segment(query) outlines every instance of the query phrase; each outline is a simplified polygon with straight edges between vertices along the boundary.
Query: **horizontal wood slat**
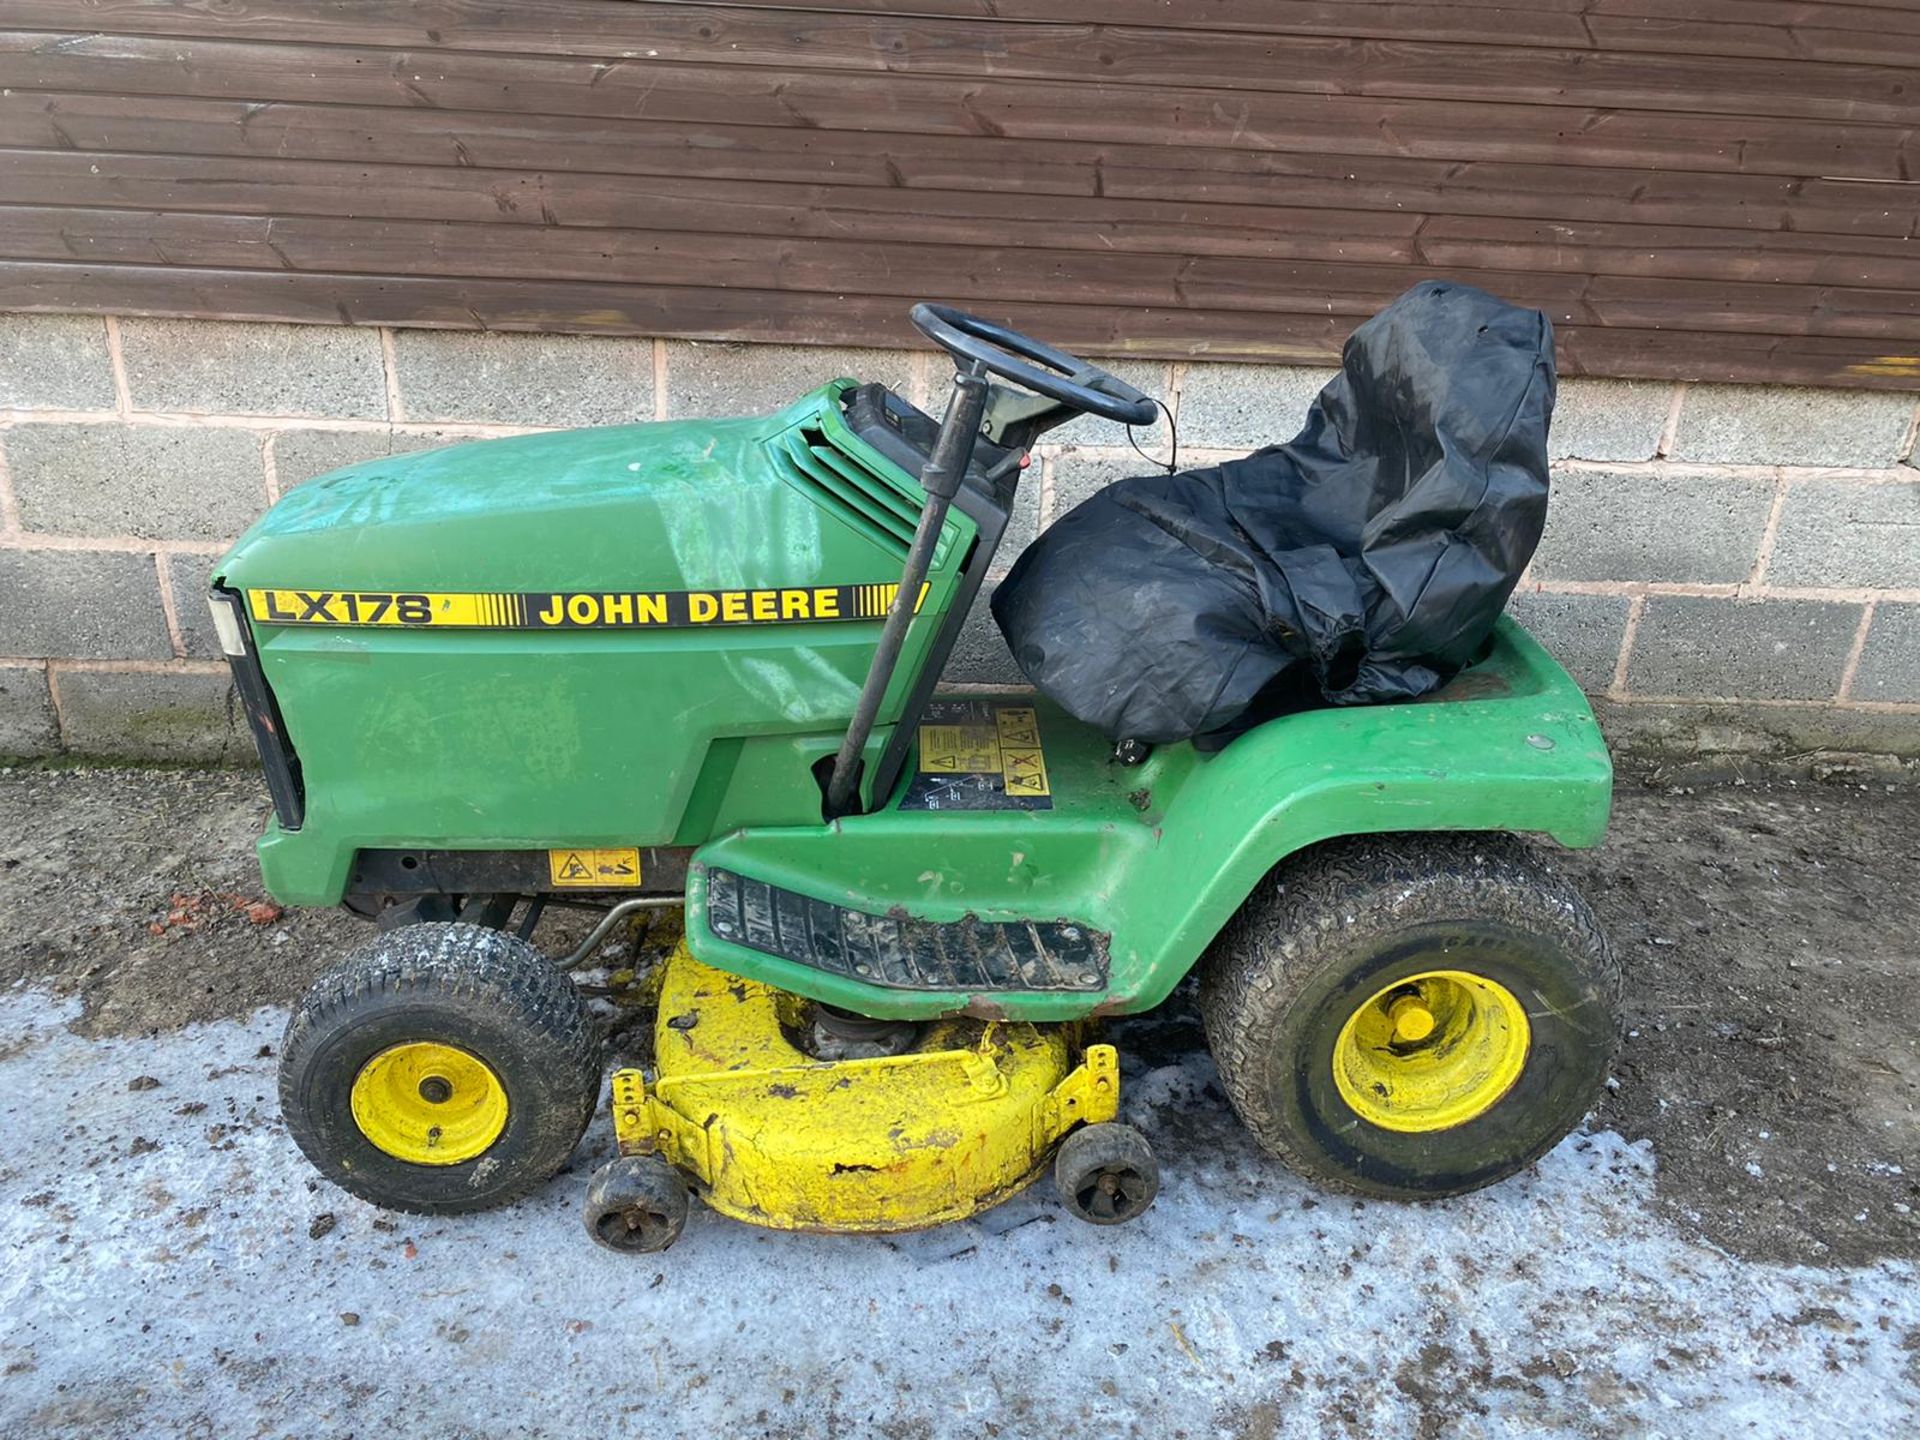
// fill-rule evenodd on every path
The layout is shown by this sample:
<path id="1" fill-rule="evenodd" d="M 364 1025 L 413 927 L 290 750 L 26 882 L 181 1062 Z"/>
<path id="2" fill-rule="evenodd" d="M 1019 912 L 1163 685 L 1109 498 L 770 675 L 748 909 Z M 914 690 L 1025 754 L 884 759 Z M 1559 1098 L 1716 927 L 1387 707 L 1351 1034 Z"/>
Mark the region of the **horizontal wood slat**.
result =
<path id="1" fill-rule="evenodd" d="M 229 12 L 187 3 L 142 5 L 137 21 L 157 28 L 165 43 L 141 47 L 137 38 L 48 34 L 48 60 L 77 52 L 181 52 L 178 35 L 213 44 L 240 39 L 322 48 L 374 47 L 405 52 L 412 70 L 426 53 L 521 58 L 590 55 L 602 76 L 625 70 L 646 73 L 674 63 L 854 74 L 1101 84 L 1125 90 L 1174 86 L 1214 91 L 1560 105 L 1573 89 L 1592 107 L 1897 123 L 1907 114 L 1911 76 L 1898 67 L 1747 58 L 1471 46 L 1335 37 L 1278 37 L 1086 24 L 1050 25 L 863 16 L 834 11 L 776 11 L 723 6 L 574 0 L 558 7 L 487 5 L 485 26 L 460 23 L 475 6 L 367 0 L 351 6 L 315 5 L 312 0 L 267 0 Z M 18 26 L 39 18 L 59 33 L 73 24 L 73 6 L 60 0 L 10 0 L 4 13 Z M 577 28 L 557 33 L 543 17 L 550 7 L 584 12 Z"/>
<path id="2" fill-rule="evenodd" d="M 986 79 L 1076 80 L 1097 75 L 1108 83 L 1556 104 L 1576 85 L 1594 106 L 1897 121 L 1910 77 L 1894 66 L 1757 57 L 1525 47 L 1485 40 L 1472 46 L 1347 35 L 1273 35 L 1103 23 L 1029 23 L 686 3 L 610 3 L 606 0 L 540 0 L 536 3 L 475 5 L 463 0 L 361 0 L 351 5 L 317 5 L 311 0 L 260 0 L 216 8 L 191 0 L 97 0 L 87 8 L 96 23 L 124 13 L 128 29 L 174 37 L 239 37 L 290 42 L 529 55 L 586 53 L 641 69 L 672 61 L 786 67 L 802 59 L 809 69 Z M 63 30 L 74 24 L 72 0 L 8 0 L 13 23 Z M 1900 53 L 1899 35 L 1885 48 Z"/>
<path id="3" fill-rule="evenodd" d="M 1216 0 L 1171 4 L 1164 0 L 1104 0 L 1097 17 L 1104 24 L 1285 35 L 1325 35 L 1579 49 L 1840 61 L 1920 66 L 1920 16 L 1897 1 L 1890 7 L 1803 3 L 1799 0 L 1553 0 L 1549 3 L 1409 3 L 1405 0 Z M 1049 22 L 1083 21 L 1089 17 L 1082 0 L 837 0 L 832 8 L 862 13 Z M 736 0 L 741 6 L 788 10 L 810 8 L 790 0 Z"/>
<path id="4" fill-rule="evenodd" d="M 1136 308 L 1238 308 L 1250 313 L 1335 314 L 1357 321 L 1386 304 L 1406 283 L 1403 267 L 1341 262 L 1259 261 L 1194 254 L 1090 253 L 988 245 L 890 244 L 874 240 L 547 227 L 540 250 L 542 277 L 591 282 L 706 285 L 837 294 L 855 274 L 869 293 L 908 301 L 926 295 L 957 293 L 1006 303 L 1035 295 Z M 0 205 L 0 253 L 32 260 L 181 264 L 217 268 L 313 271 L 343 269 L 386 276 L 509 278 L 526 272 L 526 237 L 510 226 L 292 216 L 256 217 Z M 1920 341 L 1920 291 L 1470 269 L 1444 265 L 1446 274 L 1548 312 L 1556 323 L 1779 334 L 1889 336 Z"/>
<path id="5" fill-rule="evenodd" d="M 1424 214 L 1389 205 L 1367 210 L 1055 195 L 1032 213 L 984 214 L 977 192 L 695 178 L 557 174 L 464 167 L 395 166 L 390 171 L 343 163 L 49 151 L 0 151 L 9 199 L 30 204 L 148 212 L 460 222 L 507 229 L 525 226 L 734 234 L 1084 252 L 1092 234 L 1112 253 L 1307 261 L 1335 249 L 1347 262 L 1470 270 L 1503 269 L 1899 289 L 1912 279 L 1913 245 L 1906 237 L 1847 237 L 1804 232 Z"/>
<path id="6" fill-rule="evenodd" d="M 206 175 L 197 162 L 251 156 L 269 168 L 322 159 L 407 167 L 408 176 L 363 172 L 365 205 L 408 204 L 416 182 L 451 189 L 478 186 L 483 170 L 532 171 L 574 194 L 600 176 L 654 176 L 978 192 L 985 176 L 996 193 L 1390 210 L 1403 215 L 1447 214 L 1711 226 L 1910 238 L 1920 231 L 1920 187 L 1909 183 L 1526 164 L 1173 146 L 1086 145 L 977 136 L 916 136 L 911 146 L 883 148 L 861 133 L 431 111 L 388 111 L 367 107 L 14 92 L 0 93 L 0 145 L 62 153 L 61 157 L 0 156 L 0 172 L 27 186 L 40 168 L 61 164 L 109 183 L 174 173 Z M 1017 219 L 1025 210 L 1001 204 L 991 212 Z M 108 151 L 129 152 L 107 163 L 93 157 Z"/>
<path id="7" fill-rule="evenodd" d="M 811 5 L 789 0 L 745 0 L 723 7 L 683 0 L 703 10 L 835 11 L 875 17 L 929 18 L 999 23 L 1083 24 L 1221 32 L 1245 35 L 1316 36 L 1720 56 L 1737 56 L 1920 66 L 1920 18 L 1904 0 L 1550 0 L 1208 0 L 1105 0 L 1092 15 L 1083 0 L 843 0 Z M 483 47 L 546 42 L 558 34 L 593 38 L 632 33 L 626 8 L 646 0 L 528 0 L 509 15 L 458 0 L 408 5 L 418 36 Z M 101 30 L 129 33 L 204 34 L 215 24 L 228 31 L 280 32 L 306 15 L 298 4 L 197 6 L 170 0 L 89 0 L 85 10 Z M 72 23 L 73 0 L 15 0 L 17 23 L 62 29 Z"/>
<path id="8" fill-rule="evenodd" d="M 1568 373 L 1920 387 L 1920 103 L 1920 4 L 1852 0 L 1108 0 L 1095 10 L 1063 0 L 742 0 L 9 0 L 0 32 L 0 306 L 861 343 L 905 341 L 905 303 L 927 295 L 973 306 L 1103 353 L 1328 361 L 1353 325 L 1419 277 L 1446 273 L 1552 315 Z"/>
<path id="9" fill-rule="evenodd" d="M 621 334 L 687 333 L 716 340 L 871 345 L 919 344 L 897 299 L 856 294 L 821 297 L 794 292 L 607 285 L 583 286 L 541 281 L 402 280 L 377 276 L 239 272 L 168 266 L 111 266 L 0 261 L 0 309 L 167 315 L 223 314 L 233 318 L 438 328 Z M 1911 390 L 1920 378 L 1915 355 L 1884 354 L 1878 346 L 1845 338 L 1692 334 L 1593 328 L 1555 326 L 1562 372 L 1682 380 L 1854 385 Z M 1140 311 L 1024 300 L 1015 307 L 976 302 L 979 313 L 1045 334 L 1061 344 L 1097 355 L 1254 361 L 1284 364 L 1333 364 L 1350 324 L 1327 316 L 1251 316 L 1238 312 Z"/>
<path id="10" fill-rule="evenodd" d="M 1097 81 L 948 80 L 758 67 L 650 63 L 644 68 L 541 56 L 443 54 L 431 66 L 407 52 L 204 41 L 183 44 L 136 37 L 55 37 L 0 32 L 0 89 L 66 89 L 113 95 L 188 96 L 550 116 L 914 135 L 945 135 L 1359 155 L 1393 155 L 1906 181 L 1920 174 L 1920 136 L 1911 125 L 1750 118 L 1733 125 L 1721 117 L 1663 111 L 1199 89 L 1119 86 Z M 873 141 L 884 154 L 900 144 Z"/>

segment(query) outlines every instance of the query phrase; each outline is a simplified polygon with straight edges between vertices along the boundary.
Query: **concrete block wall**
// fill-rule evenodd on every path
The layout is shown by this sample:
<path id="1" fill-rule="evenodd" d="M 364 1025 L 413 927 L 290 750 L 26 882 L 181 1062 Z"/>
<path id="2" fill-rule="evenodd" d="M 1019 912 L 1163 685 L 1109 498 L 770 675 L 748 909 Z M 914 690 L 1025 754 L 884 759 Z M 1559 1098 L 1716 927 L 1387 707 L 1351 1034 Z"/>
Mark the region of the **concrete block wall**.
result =
<path id="1" fill-rule="evenodd" d="M 201 601 L 208 570 L 233 537 L 282 492 L 325 471 L 374 456 L 550 427 L 770 411 L 834 373 L 886 381 L 923 405 L 938 404 L 946 372 L 930 353 L 20 314 L 0 317 L 0 757 L 77 753 L 190 761 L 240 759 L 251 753 Z M 1596 697 L 1616 740 L 1671 750 L 1861 749 L 1920 755 L 1920 471 L 1914 468 L 1915 397 L 1900 394 L 1579 380 L 1564 382 L 1554 428 L 1555 488 L 1548 533 L 1513 605 Z M 1183 465 L 1212 462 L 1289 436 L 1329 371 L 1281 367 L 1125 362 L 1113 368 L 1174 408 Z M 1028 479 L 996 580 L 1027 540 L 1103 483 L 1149 469 L 1115 427 L 1084 419 L 1051 435 Z M 988 690 L 1023 684 L 982 603 L 948 672 L 951 683 Z M 1165 456 L 1165 426 L 1138 436 L 1155 460 Z"/>

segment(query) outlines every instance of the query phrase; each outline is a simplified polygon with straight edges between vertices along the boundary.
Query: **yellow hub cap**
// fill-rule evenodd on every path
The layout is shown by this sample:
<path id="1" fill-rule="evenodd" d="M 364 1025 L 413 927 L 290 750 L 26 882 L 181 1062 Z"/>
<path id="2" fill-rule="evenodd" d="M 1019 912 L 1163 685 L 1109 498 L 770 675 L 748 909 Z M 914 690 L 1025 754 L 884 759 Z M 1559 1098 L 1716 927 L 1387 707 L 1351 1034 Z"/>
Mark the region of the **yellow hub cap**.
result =
<path id="1" fill-rule="evenodd" d="M 492 1069 L 464 1049 L 433 1042 L 400 1043 L 381 1052 L 363 1065 L 352 1086 L 351 1107 L 356 1124 L 371 1143 L 393 1158 L 420 1165 L 455 1165 L 480 1156 L 499 1138 L 508 1118 L 507 1093 Z"/>
<path id="2" fill-rule="evenodd" d="M 1427 972 L 1397 982 L 1373 995 L 1346 1020 L 1336 1041 L 1333 1057 L 1334 1081 L 1343 1100 L 1363 1119 L 1383 1129 L 1407 1133 L 1435 1132 L 1461 1125 L 1489 1111 L 1511 1088 L 1524 1069 L 1530 1045 L 1530 1026 L 1524 1008 L 1508 989 L 1481 976 L 1448 970 Z"/>

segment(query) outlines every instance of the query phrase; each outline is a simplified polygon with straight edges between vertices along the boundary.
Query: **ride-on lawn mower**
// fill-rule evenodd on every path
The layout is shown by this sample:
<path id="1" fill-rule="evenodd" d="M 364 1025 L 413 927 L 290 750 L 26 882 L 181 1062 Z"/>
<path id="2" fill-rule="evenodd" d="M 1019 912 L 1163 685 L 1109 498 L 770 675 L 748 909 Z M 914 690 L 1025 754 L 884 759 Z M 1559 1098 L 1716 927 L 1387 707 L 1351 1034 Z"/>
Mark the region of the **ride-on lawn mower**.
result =
<path id="1" fill-rule="evenodd" d="M 684 940 L 658 968 L 651 1065 L 612 1077 L 616 1156 L 590 1180 L 586 1226 L 614 1249 L 657 1251 L 681 1232 L 690 1191 L 727 1216 L 777 1228 L 892 1232 L 965 1217 L 1006 1198 L 1051 1165 L 1066 1209 L 1102 1225 L 1139 1216 L 1159 1186 L 1155 1155 L 1118 1116 L 1120 1066 L 1097 1023 L 1154 1008 L 1197 963 L 1205 1031 L 1231 1101 L 1262 1144 L 1315 1182 L 1371 1196 L 1426 1198 L 1473 1190 L 1525 1167 L 1578 1123 L 1606 1076 L 1618 981 L 1591 912 L 1509 832 L 1597 844 L 1609 813 L 1611 764 L 1584 696 L 1519 625 L 1501 618 L 1464 670 L 1412 703 L 1288 709 L 1217 743 L 1117 741 L 1044 699 L 940 696 L 934 687 L 1001 541 L 1034 440 L 1076 415 L 1151 424 L 1154 402 L 1112 375 L 1001 326 L 928 304 L 914 322 L 955 359 L 954 384 L 939 422 L 879 385 L 837 379 L 769 418 L 674 422 L 530 435 L 360 465 L 290 491 L 214 571 L 212 610 L 257 742 L 276 813 L 258 847 L 268 890 L 291 905 L 344 904 L 380 929 L 297 1007 L 283 1049 L 281 1103 L 293 1138 L 324 1175 L 377 1206 L 434 1214 L 476 1210 L 521 1197 L 564 1166 L 597 1107 L 602 1038 L 570 976 L 636 911 L 684 905 Z M 563 957 L 531 943 L 543 913 L 561 905 L 599 910 L 593 933 Z"/>

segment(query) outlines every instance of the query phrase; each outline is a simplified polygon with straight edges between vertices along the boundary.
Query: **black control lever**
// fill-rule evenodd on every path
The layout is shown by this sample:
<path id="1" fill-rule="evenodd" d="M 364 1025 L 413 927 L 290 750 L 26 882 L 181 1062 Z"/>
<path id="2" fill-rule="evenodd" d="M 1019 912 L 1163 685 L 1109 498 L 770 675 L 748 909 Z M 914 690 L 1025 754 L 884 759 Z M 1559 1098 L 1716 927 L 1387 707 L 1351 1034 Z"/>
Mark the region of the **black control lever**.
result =
<path id="1" fill-rule="evenodd" d="M 902 573 L 847 732 L 836 755 L 825 797 L 825 815 L 832 820 L 859 808 L 853 801 L 861 770 L 861 756 L 890 683 L 909 626 L 918 608 L 921 593 L 947 513 L 970 464 L 990 389 L 985 366 L 976 361 L 955 375 L 953 391 L 920 481 L 927 495 Z"/>

